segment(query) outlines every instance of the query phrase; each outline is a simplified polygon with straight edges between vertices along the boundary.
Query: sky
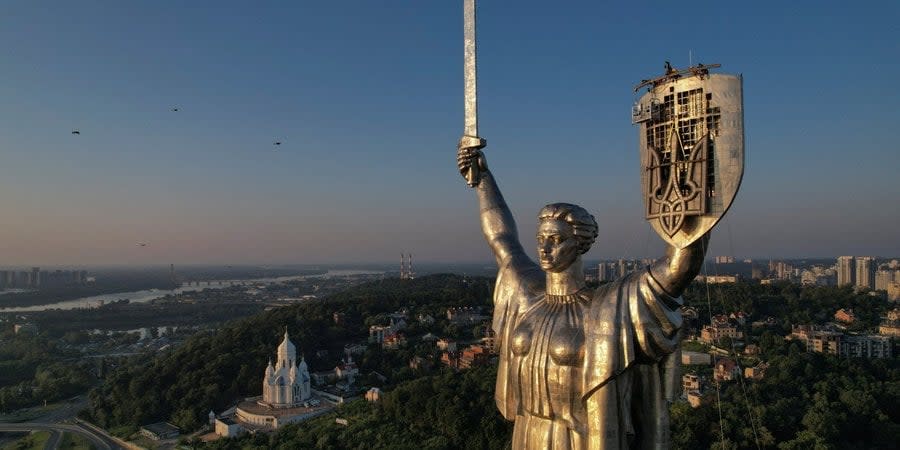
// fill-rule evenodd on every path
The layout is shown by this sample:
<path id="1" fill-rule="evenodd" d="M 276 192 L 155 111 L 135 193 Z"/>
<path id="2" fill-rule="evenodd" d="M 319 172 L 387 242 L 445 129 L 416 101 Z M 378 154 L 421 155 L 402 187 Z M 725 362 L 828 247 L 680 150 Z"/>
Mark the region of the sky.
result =
<path id="1" fill-rule="evenodd" d="M 59 265 L 201 263 L 333 263 L 394 261 L 402 251 L 421 262 L 473 262 L 493 260 L 479 230 L 477 200 L 455 168 L 455 145 L 463 129 L 462 0 L 255 1 L 83 1 L 4 1 L 0 28 L 0 265 Z M 897 133 L 900 93 L 900 1 L 707 2 L 481 1 L 478 6 L 479 121 L 488 162 L 517 220 L 521 241 L 533 256 L 537 211 L 547 203 L 562 201 L 582 205 L 597 217 L 601 233 L 587 259 L 661 256 L 664 246 L 642 216 L 636 129 L 629 121 L 636 82 L 662 73 L 664 60 L 678 67 L 698 62 L 722 64 L 721 73 L 743 74 L 748 157 L 742 186 L 730 211 L 714 230 L 709 254 L 749 258 L 784 258 L 847 255 L 900 256 L 900 192 Z"/>

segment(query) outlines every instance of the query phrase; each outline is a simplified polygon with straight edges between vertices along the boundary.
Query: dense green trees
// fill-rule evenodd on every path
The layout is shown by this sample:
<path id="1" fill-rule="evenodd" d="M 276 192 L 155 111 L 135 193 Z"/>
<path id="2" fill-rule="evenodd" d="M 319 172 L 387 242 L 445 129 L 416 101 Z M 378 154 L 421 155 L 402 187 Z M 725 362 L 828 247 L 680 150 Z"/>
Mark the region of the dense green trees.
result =
<path id="1" fill-rule="evenodd" d="M 723 434 L 730 447 L 757 448 L 757 441 L 762 448 L 804 449 L 809 448 L 893 448 L 900 439 L 900 366 L 897 359 L 886 360 L 842 359 L 832 356 L 800 351 L 798 344 L 770 339 L 760 343 L 770 365 L 763 380 L 725 383 L 720 386 L 719 403 L 714 389 L 709 392 L 700 408 L 692 409 L 681 401 L 672 407 L 672 435 L 675 448 L 692 449 L 720 446 Z M 719 406 L 723 420 L 719 426 Z"/>
<path id="2" fill-rule="evenodd" d="M 43 337 L 24 334 L 15 335 L 11 332 L 5 332 L 0 337 L 0 412 L 7 412 L 22 408 L 39 404 L 45 401 L 52 402 L 83 393 L 92 384 L 93 379 L 88 370 L 89 362 L 80 362 L 73 360 L 79 354 L 64 349 Z"/>
<path id="3" fill-rule="evenodd" d="M 341 406 L 334 413 L 299 424 L 287 426 L 271 436 L 261 435 L 218 441 L 207 446 L 216 449 L 236 449 L 240 448 L 319 449 L 334 448 L 353 449 L 502 449 L 508 446 L 513 424 L 502 418 L 494 405 L 493 395 L 496 369 L 485 367 L 458 373 L 447 371 L 437 375 L 423 377 L 403 384 L 384 395 L 383 400 L 375 404 L 359 401 Z M 337 417 L 348 420 L 347 427 L 334 422 Z"/>
<path id="4" fill-rule="evenodd" d="M 489 280 L 448 275 L 434 275 L 413 280 L 390 279 L 364 284 L 321 300 L 275 309 L 252 317 L 227 324 L 213 332 L 198 334 L 170 353 L 118 367 L 90 396 L 90 417 L 105 427 L 134 426 L 160 420 L 170 420 L 184 430 L 192 430 L 202 424 L 209 410 L 221 411 L 241 397 L 261 394 L 261 378 L 267 360 L 272 357 L 286 327 L 313 371 L 325 370 L 334 366 L 343 353 L 343 344 L 364 340 L 368 335 L 364 319 L 406 308 L 414 315 L 420 312 L 440 316 L 448 306 L 489 305 Z M 406 367 L 410 354 L 402 352 L 380 354 L 374 353 L 360 363 L 364 371 L 376 370 L 385 375 L 411 378 L 412 372 Z M 332 314 L 336 311 L 345 312 L 349 326 L 335 327 Z M 318 357 L 317 350 L 328 350 L 328 356 Z"/>

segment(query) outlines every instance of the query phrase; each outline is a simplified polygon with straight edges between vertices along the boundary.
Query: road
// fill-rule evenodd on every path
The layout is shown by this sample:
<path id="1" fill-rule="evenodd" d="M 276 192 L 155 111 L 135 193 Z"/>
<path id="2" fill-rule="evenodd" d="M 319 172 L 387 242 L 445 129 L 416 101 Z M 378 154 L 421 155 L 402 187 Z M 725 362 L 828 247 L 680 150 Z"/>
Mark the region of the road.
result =
<path id="1" fill-rule="evenodd" d="M 56 430 L 50 430 L 50 436 L 46 442 L 44 449 L 47 450 L 54 450 L 60 448 L 60 445 L 62 437 L 62 433 Z"/>
<path id="2" fill-rule="evenodd" d="M 51 432 L 51 437 L 47 442 L 45 449 L 49 449 L 58 448 L 61 438 L 61 433 L 68 432 L 78 434 L 84 437 L 99 450 L 117 450 L 122 448 L 102 435 L 79 425 L 69 424 L 54 424 L 33 422 L 31 423 L 4 423 L 0 424 L 0 431 L 26 431 L 39 430 Z"/>
<path id="3" fill-rule="evenodd" d="M 50 437 L 45 445 L 45 450 L 54 450 L 59 448 L 63 432 L 68 432 L 78 434 L 84 437 L 99 450 L 117 450 L 122 448 L 103 430 L 93 426 L 76 418 L 77 413 L 87 406 L 87 398 L 80 396 L 71 399 L 58 408 L 31 422 L 19 423 L 0 423 L 0 431 L 24 431 L 41 430 L 50 432 Z"/>

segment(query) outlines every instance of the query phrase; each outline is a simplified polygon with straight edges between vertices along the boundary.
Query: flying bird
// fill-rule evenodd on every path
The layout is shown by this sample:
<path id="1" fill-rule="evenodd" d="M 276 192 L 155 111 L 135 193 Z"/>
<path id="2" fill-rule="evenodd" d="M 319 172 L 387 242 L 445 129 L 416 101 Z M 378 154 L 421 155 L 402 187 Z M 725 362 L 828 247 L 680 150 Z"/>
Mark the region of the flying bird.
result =
<path id="1" fill-rule="evenodd" d="M 176 112 L 180 111 L 179 110 L 179 108 L 175 107 L 176 108 L 172 108 L 171 111 Z"/>
<path id="2" fill-rule="evenodd" d="M 279 141 L 275 141 L 273 144 L 273 145 L 278 146 L 282 145 L 281 144 L 281 142 Z"/>
<path id="3" fill-rule="evenodd" d="M 143 242 L 139 242 L 135 245 L 142 247 L 145 247 L 149 244 L 144 242 Z"/>
<path id="4" fill-rule="evenodd" d="M 80 135 L 80 131 L 78 130 L 73 130 L 71 133 L 71 134 L 76 135 Z"/>

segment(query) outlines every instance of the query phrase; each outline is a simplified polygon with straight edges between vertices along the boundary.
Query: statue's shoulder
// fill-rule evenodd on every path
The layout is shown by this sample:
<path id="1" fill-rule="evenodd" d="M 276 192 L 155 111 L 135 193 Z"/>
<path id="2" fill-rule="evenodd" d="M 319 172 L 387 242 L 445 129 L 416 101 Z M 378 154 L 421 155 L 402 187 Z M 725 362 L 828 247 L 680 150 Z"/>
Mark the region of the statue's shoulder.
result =
<path id="1" fill-rule="evenodd" d="M 524 258 L 514 258 L 499 268 L 497 282 L 497 287 L 505 289 L 507 292 L 520 294 L 524 293 L 545 292 L 546 276 L 539 266 L 525 256 Z"/>
<path id="2" fill-rule="evenodd" d="M 633 271 L 626 274 L 622 277 L 600 285 L 593 291 L 593 298 L 594 302 L 610 301 L 609 298 L 618 298 L 623 292 L 636 287 L 646 282 L 646 273 L 639 271 Z"/>

